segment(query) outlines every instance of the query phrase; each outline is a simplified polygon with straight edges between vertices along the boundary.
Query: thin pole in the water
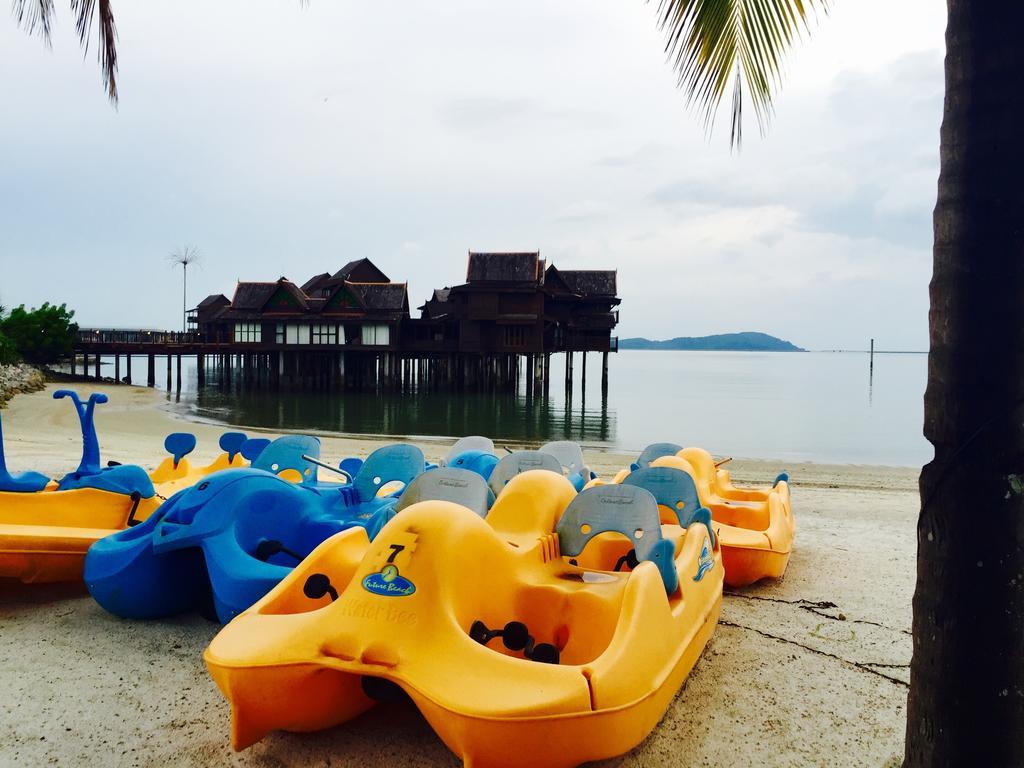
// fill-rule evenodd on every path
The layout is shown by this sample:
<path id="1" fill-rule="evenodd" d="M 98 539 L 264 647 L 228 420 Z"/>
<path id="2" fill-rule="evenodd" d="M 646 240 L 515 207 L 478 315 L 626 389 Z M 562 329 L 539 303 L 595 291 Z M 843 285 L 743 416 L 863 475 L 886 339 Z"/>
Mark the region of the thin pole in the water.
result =
<path id="1" fill-rule="evenodd" d="M 873 381 L 873 368 L 874 346 L 874 340 L 873 337 L 870 341 L 869 366 L 869 403 L 871 402 Z"/>

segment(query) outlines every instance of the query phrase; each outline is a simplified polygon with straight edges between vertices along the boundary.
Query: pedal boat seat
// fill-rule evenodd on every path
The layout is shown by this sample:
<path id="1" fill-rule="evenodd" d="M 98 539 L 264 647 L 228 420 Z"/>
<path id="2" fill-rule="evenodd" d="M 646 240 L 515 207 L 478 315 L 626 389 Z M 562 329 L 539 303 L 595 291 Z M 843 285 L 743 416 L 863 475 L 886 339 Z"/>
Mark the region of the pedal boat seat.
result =
<path id="1" fill-rule="evenodd" d="M 543 445 L 539 450 L 544 453 L 549 453 L 559 460 L 565 474 L 577 491 L 581 491 L 595 476 L 586 465 L 582 450 L 579 444 L 572 441 L 553 441 Z"/>
<path id="2" fill-rule="evenodd" d="M 533 450 L 519 450 L 502 457 L 494 467 L 487 482 L 497 498 L 512 478 L 521 473 L 536 470 L 543 470 L 553 472 L 559 475 L 563 475 L 562 465 L 556 457 L 549 453 Z"/>
<path id="3" fill-rule="evenodd" d="M 489 438 L 481 436 L 466 436 L 458 440 L 452 445 L 447 453 L 440 463 L 440 466 L 451 466 L 457 457 L 467 452 L 472 451 L 494 455 L 495 453 L 495 447 L 493 441 Z"/>

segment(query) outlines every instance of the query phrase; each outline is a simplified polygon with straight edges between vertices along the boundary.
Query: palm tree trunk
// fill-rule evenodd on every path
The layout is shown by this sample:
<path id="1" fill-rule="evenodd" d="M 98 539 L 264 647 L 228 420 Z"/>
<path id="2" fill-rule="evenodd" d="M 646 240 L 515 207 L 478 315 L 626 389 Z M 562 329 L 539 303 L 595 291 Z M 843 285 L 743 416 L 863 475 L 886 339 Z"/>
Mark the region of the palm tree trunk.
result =
<path id="1" fill-rule="evenodd" d="M 946 94 L 941 136 L 941 169 L 934 218 L 934 261 L 931 296 L 928 384 L 925 400 L 925 434 L 935 449 L 935 459 L 924 468 L 920 478 L 922 505 L 918 526 L 918 555 L 913 627 L 914 642 L 904 765 L 1024 765 L 1024 90 L 1020 89 L 1024 71 L 1024 3 L 1019 0 L 948 0 Z"/>

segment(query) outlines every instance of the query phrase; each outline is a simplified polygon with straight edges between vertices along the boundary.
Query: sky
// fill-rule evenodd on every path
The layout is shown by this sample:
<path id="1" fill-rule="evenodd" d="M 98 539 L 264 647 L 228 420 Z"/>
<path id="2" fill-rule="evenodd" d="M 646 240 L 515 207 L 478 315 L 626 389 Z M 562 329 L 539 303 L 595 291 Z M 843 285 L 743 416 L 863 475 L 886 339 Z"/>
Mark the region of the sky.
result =
<path id="1" fill-rule="evenodd" d="M 175 328 L 181 324 L 182 279 L 165 258 L 180 245 L 196 245 L 204 260 L 189 273 L 189 306 L 211 293 L 231 295 L 237 280 L 305 279 L 368 256 L 393 280 L 408 281 L 413 312 L 434 288 L 464 282 L 468 251 L 535 250 L 562 269 L 616 269 L 622 303 L 618 335 L 664 338 L 750 330 L 769 332 L 810 349 L 864 349 L 872 336 L 881 349 L 922 350 L 927 347 L 927 306 L 942 100 L 945 3 L 939 0 L 837 0 L 789 56 L 773 119 L 764 136 L 748 120 L 741 152 L 730 151 L 727 104 L 710 136 L 677 87 L 656 22 L 656 4 L 633 0 L 521 0 L 515 3 L 445 0 L 394 5 L 338 0 L 124 0 L 115 6 L 119 34 L 120 104 L 115 110 L 105 97 L 93 46 L 83 58 L 66 0 L 58 0 L 52 50 L 7 19 L 0 31 L 0 305 L 67 303 L 83 327 Z"/>

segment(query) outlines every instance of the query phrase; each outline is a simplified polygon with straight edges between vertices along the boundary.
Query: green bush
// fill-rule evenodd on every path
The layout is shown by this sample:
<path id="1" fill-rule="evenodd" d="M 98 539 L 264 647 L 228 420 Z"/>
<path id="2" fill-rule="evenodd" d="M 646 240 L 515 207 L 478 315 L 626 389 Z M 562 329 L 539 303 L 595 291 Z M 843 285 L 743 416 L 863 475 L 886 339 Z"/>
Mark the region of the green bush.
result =
<path id="1" fill-rule="evenodd" d="M 4 337 L 18 355 L 28 363 L 43 364 L 55 362 L 71 355 L 78 327 L 72 320 L 75 311 L 67 309 L 65 303 L 58 306 L 45 303 L 41 307 L 28 310 L 22 305 L 13 309 L 7 317 L 0 319 L 0 339 Z M 0 340 L 0 361 L 4 354 L 4 342 Z"/>
<path id="2" fill-rule="evenodd" d="M 17 362 L 19 358 L 15 347 L 12 341 L 8 338 L 0 330 L 0 364 L 9 364 Z"/>
<path id="3" fill-rule="evenodd" d="M 13 344 L 2 331 L 3 320 L 6 314 L 6 308 L 0 304 L 0 365 L 13 363 L 18 361 L 18 357 L 17 352 Z"/>

